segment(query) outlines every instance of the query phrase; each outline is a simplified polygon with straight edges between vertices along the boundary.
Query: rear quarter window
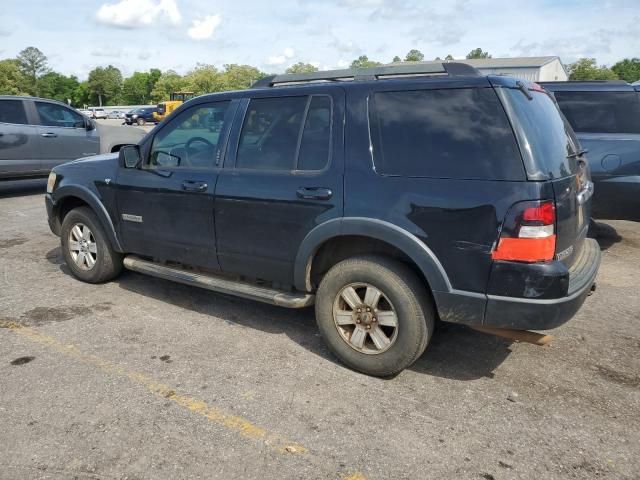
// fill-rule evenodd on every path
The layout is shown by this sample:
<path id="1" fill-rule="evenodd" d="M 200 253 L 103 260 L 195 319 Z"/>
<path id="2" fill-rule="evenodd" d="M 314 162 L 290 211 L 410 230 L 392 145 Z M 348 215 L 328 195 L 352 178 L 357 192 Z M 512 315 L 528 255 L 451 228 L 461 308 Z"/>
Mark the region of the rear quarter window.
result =
<path id="1" fill-rule="evenodd" d="M 525 179 L 524 167 L 515 137 L 500 101 L 492 88 L 449 89 L 377 92 L 370 97 L 369 110 L 374 163 L 376 172 L 382 175 L 458 179 L 521 180 Z"/>
<path id="2" fill-rule="evenodd" d="M 580 92 L 556 91 L 554 95 L 562 111 L 573 128 L 576 132 L 591 133 L 640 133 L 640 100 L 636 92 Z"/>
<path id="3" fill-rule="evenodd" d="M 0 100 L 0 123 L 17 124 L 27 124 L 27 120 L 24 107 L 22 100 Z"/>

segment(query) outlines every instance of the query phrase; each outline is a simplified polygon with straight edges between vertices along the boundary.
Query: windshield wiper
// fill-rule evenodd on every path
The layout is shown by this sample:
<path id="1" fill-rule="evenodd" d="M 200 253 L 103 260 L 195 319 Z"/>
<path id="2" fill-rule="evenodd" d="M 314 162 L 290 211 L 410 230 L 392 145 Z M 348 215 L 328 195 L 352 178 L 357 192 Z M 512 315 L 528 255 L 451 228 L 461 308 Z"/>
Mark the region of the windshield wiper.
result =
<path id="1" fill-rule="evenodd" d="M 586 149 L 581 149 L 573 153 L 567 155 L 567 158 L 578 158 L 582 156 L 587 153 L 588 153 L 588 150 Z"/>

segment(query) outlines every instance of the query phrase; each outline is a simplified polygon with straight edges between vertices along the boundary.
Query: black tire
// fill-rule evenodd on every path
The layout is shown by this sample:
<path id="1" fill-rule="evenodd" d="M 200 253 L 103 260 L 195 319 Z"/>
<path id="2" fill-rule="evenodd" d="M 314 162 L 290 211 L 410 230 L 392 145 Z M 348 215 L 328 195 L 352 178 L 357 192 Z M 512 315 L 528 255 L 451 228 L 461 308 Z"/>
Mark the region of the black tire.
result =
<path id="1" fill-rule="evenodd" d="M 409 366 L 422 355 L 429 341 L 434 328 L 434 309 L 426 289 L 428 288 L 408 266 L 383 256 L 365 255 L 350 258 L 337 264 L 330 269 L 323 278 L 316 294 L 315 310 L 317 324 L 330 350 L 336 357 L 350 368 L 369 375 L 385 377 L 397 374 Z M 383 292 L 395 309 L 398 325 L 395 340 L 388 349 L 376 354 L 362 353 L 348 344 L 339 331 L 333 316 L 333 309 L 336 298 L 344 287 L 361 282 L 371 285 Z"/>
<path id="2" fill-rule="evenodd" d="M 141 118 L 138 118 L 136 121 L 137 125 L 140 126 L 144 126 L 146 122 L 145 119 Z"/>
<path id="3" fill-rule="evenodd" d="M 87 283 L 102 283 L 113 279 L 121 273 L 123 266 L 123 255 L 114 251 L 99 220 L 91 209 L 87 207 L 80 207 L 70 211 L 64 218 L 61 229 L 61 246 L 63 255 L 67 265 L 75 277 Z M 92 233 L 97 248 L 95 264 L 89 269 L 81 269 L 73 259 L 69 245 L 71 230 L 78 224 L 86 225 Z"/>

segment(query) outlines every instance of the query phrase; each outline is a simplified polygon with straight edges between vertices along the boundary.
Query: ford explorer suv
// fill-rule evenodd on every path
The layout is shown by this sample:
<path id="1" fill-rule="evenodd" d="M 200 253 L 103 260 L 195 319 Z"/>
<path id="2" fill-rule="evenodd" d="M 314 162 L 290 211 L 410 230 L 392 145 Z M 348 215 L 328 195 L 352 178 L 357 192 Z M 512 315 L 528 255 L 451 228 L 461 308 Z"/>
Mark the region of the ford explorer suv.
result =
<path id="1" fill-rule="evenodd" d="M 72 274 L 84 282 L 99 283 L 114 279 L 124 268 L 178 282 L 294 309 L 314 305 L 318 327 L 331 351 L 349 367 L 371 375 L 390 376 L 411 365 L 426 349 L 437 321 L 520 330 L 548 330 L 563 324 L 577 312 L 593 288 L 601 257 L 597 242 L 586 237 L 592 190 L 588 167 L 553 99 L 538 85 L 498 76 L 482 76 L 469 65 L 432 62 L 423 64 L 274 76 L 261 80 L 250 90 L 203 95 L 185 103 L 141 142 L 111 154 L 57 166 L 49 177 L 46 205 L 50 227 L 61 238 L 62 252 Z M 222 128 L 209 128 L 206 118 L 223 118 Z"/>
<path id="2" fill-rule="evenodd" d="M 56 165 L 83 157 L 105 153 L 116 152 L 124 145 L 138 143 L 145 134 L 144 130 L 103 125 L 99 125 L 76 110 L 60 102 L 38 98 L 13 96 L 0 96 L 0 179 L 46 176 Z"/>
<path id="3" fill-rule="evenodd" d="M 588 156 L 595 189 L 592 213 L 595 218 L 640 221 L 640 86 L 634 87 L 623 81 L 591 81 L 589 82 L 562 82 L 544 83 L 544 87 L 551 91 L 565 116 L 575 131 L 582 147 L 589 152 Z"/>

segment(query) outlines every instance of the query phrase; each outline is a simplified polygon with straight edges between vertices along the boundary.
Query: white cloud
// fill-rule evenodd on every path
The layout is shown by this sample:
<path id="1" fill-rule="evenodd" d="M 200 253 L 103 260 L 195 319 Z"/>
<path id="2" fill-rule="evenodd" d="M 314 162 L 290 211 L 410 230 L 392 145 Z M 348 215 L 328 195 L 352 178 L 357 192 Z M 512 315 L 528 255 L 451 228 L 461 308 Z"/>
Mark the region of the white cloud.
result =
<path id="1" fill-rule="evenodd" d="M 99 9 L 96 15 L 96 20 L 101 23 L 122 28 L 133 28 L 147 26 L 162 22 L 177 25 L 183 20 L 175 0 L 121 0 L 115 3 L 104 3 Z"/>
<path id="2" fill-rule="evenodd" d="M 96 57 L 110 57 L 117 58 L 122 57 L 124 53 L 122 49 L 118 48 L 108 47 L 102 48 L 96 48 L 91 51 L 89 55 Z"/>
<path id="3" fill-rule="evenodd" d="M 210 15 L 204 17 L 201 19 L 194 19 L 190 28 L 189 28 L 187 33 L 189 37 L 195 40 L 203 40 L 211 38 L 214 32 L 221 22 L 221 15 Z"/>
<path id="4" fill-rule="evenodd" d="M 293 58 L 295 54 L 294 48 L 286 47 L 281 54 L 275 55 L 268 57 L 266 64 L 271 66 L 275 66 L 282 65 L 289 59 Z"/>
<path id="5" fill-rule="evenodd" d="M 273 66 L 280 65 L 284 64 L 286 61 L 286 57 L 283 55 L 278 55 L 274 56 L 269 56 L 265 64 Z"/>

